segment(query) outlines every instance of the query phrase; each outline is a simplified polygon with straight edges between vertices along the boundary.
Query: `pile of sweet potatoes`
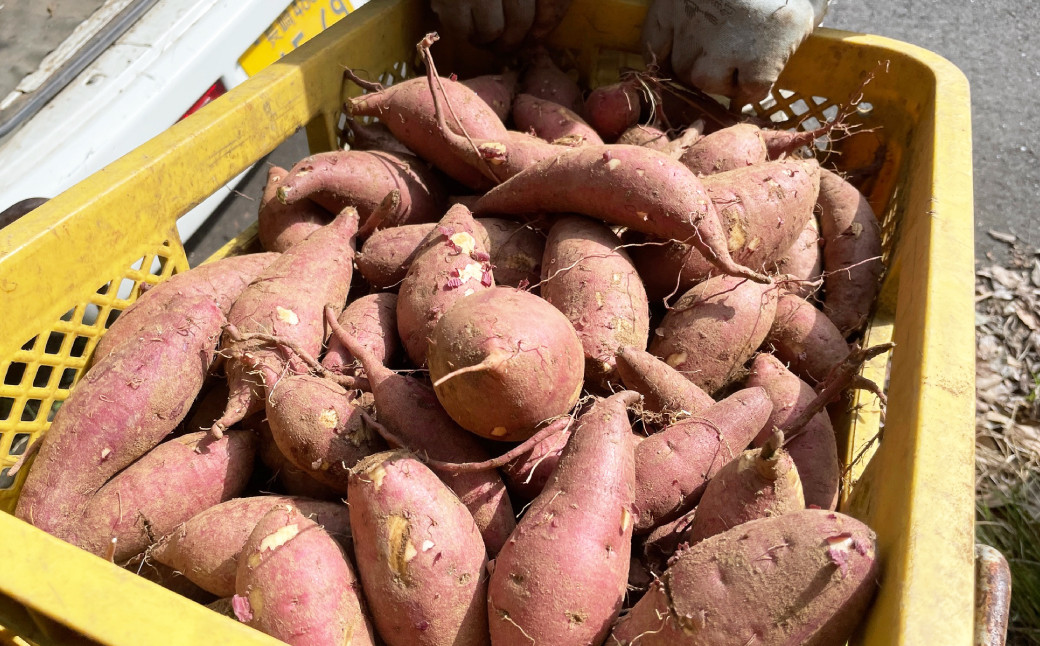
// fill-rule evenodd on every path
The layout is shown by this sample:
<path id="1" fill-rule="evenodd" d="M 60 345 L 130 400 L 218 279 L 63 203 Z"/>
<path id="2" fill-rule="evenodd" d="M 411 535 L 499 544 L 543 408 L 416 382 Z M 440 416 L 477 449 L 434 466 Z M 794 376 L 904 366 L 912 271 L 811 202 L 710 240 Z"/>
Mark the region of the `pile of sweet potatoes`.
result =
<path id="1" fill-rule="evenodd" d="M 875 534 L 837 509 L 842 466 L 828 409 L 847 388 L 865 385 L 855 374 L 868 351 L 857 345 L 877 294 L 882 270 L 878 221 L 863 194 L 814 158 L 807 139 L 741 122 L 726 128 L 665 121 L 630 76 L 589 92 L 541 50 L 519 69 L 465 81 L 438 75 L 429 54 L 434 35 L 419 44 L 429 73 L 386 88 L 364 83 L 367 92 L 347 103 L 354 145 L 272 171 L 258 215 L 265 252 L 216 261 L 153 288 L 123 313 L 35 452 L 16 514 L 43 529 L 292 644 L 842 644 L 864 617 L 879 581 Z"/>

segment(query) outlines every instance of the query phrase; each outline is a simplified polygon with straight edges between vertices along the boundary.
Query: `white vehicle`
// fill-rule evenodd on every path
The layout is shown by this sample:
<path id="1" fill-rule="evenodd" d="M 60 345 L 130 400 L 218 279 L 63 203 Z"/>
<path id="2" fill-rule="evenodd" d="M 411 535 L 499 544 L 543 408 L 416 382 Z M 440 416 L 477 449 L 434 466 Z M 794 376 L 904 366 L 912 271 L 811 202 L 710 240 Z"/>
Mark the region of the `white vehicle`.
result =
<path id="1" fill-rule="evenodd" d="M 127 153 L 308 40 L 368 0 L 144 0 L 108 0 L 6 98 L 0 100 L 0 211 L 26 198 L 53 197 Z M 241 179 L 241 175 L 179 220 L 178 228 L 183 241 L 192 235 Z"/>

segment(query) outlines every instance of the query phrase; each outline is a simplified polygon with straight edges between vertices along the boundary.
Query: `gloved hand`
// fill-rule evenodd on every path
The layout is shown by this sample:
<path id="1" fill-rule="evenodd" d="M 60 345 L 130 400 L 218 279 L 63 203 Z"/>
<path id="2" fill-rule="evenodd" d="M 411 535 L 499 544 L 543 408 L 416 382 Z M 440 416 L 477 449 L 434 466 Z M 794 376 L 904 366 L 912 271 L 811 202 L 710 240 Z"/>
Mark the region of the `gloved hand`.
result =
<path id="1" fill-rule="evenodd" d="M 570 6 L 573 0 L 432 0 L 431 5 L 441 21 L 446 36 L 463 38 L 476 45 L 490 46 L 501 51 L 513 50 L 525 41 L 536 41 L 548 35 L 559 23 Z"/>
<path id="2" fill-rule="evenodd" d="M 764 99 L 792 53 L 822 20 L 826 12 L 828 0 L 655 0 L 648 12 L 643 29 L 644 54 L 667 70 L 669 66 L 676 80 L 708 92 L 730 97 L 736 107 Z"/>

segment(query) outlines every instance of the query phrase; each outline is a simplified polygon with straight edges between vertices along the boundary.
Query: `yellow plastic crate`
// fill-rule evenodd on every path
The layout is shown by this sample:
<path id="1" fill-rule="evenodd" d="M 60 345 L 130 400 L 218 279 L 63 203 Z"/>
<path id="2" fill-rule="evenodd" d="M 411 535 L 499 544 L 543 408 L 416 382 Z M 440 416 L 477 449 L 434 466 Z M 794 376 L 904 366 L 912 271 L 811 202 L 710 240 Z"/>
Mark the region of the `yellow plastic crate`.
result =
<path id="1" fill-rule="evenodd" d="M 972 644 L 973 591 L 974 409 L 973 214 L 968 85 L 963 75 L 949 62 L 921 48 L 883 38 L 821 29 L 801 47 L 783 74 L 767 114 L 827 116 L 859 86 L 861 74 L 888 60 L 888 70 L 866 87 L 862 109 L 851 120 L 866 126 L 859 134 L 833 142 L 829 158 L 845 168 L 882 163 L 865 190 L 883 222 L 887 274 L 867 341 L 896 341 L 896 350 L 865 367 L 866 375 L 887 386 L 889 401 L 882 437 L 877 401 L 859 394 L 839 428 L 848 465 L 841 508 L 869 523 L 878 533 L 882 572 L 877 598 L 855 643 L 874 646 Z M 45 432 L 56 404 L 67 397 L 112 313 L 135 300 L 141 283 L 156 283 L 188 267 L 175 219 L 304 126 L 313 151 L 334 148 L 345 92 L 342 65 L 362 70 L 389 82 L 415 73 L 415 43 L 434 23 L 424 0 L 374 0 L 300 49 L 200 111 L 0 232 L 0 376 L 0 508 L 11 512 L 24 474 L 12 479 L 6 473 L 28 442 Z M 5 513 L 0 513 L 0 643 L 73 643 L 68 627 L 91 640 L 114 645 L 272 643 L 268 638 L 47 535 Z M 593 84 L 612 80 L 619 65 L 634 63 L 646 0 L 578 0 L 551 40 Z M 442 72 L 478 73 L 489 61 L 443 39 L 434 49 Z M 217 254 L 237 253 L 255 246 L 252 228 Z"/>

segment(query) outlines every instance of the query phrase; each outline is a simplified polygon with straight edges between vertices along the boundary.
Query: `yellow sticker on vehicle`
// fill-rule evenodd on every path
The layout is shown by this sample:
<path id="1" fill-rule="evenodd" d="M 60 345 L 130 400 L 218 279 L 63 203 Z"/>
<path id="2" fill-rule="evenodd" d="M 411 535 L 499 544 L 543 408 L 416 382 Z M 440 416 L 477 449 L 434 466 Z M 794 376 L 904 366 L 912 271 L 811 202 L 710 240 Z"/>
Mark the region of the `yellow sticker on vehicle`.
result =
<path id="1" fill-rule="evenodd" d="M 240 57 L 239 62 L 248 75 L 252 76 L 309 40 L 353 11 L 354 7 L 350 0 L 294 0 L 249 48 Z"/>

